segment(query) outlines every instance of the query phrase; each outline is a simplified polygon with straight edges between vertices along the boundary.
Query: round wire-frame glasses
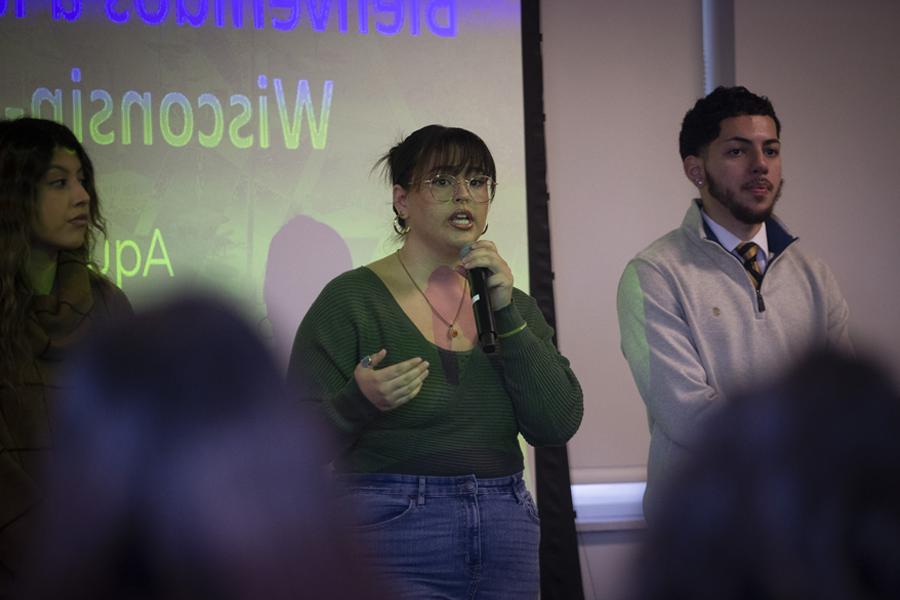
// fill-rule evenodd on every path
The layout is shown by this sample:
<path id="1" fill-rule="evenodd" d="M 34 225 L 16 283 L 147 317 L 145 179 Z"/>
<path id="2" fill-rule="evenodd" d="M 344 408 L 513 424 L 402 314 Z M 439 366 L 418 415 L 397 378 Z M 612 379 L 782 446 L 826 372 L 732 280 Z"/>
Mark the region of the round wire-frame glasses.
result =
<path id="1" fill-rule="evenodd" d="M 473 201 L 479 203 L 486 203 L 493 200 L 496 190 L 497 183 L 488 175 L 476 175 L 460 179 L 452 175 L 437 174 L 423 181 L 428 187 L 435 201 L 445 203 L 451 201 L 459 185 L 464 184 Z"/>

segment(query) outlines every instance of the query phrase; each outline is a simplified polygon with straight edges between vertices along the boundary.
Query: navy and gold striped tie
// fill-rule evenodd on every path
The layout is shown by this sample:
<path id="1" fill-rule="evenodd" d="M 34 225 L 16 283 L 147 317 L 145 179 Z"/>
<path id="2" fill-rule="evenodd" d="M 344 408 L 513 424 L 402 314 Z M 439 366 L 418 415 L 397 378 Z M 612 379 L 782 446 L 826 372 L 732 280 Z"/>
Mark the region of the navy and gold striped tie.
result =
<path id="1" fill-rule="evenodd" d="M 738 246 L 736 250 L 743 259 L 743 265 L 750 277 L 756 289 L 759 290 L 763 276 L 757 257 L 759 246 L 753 242 L 747 242 Z"/>

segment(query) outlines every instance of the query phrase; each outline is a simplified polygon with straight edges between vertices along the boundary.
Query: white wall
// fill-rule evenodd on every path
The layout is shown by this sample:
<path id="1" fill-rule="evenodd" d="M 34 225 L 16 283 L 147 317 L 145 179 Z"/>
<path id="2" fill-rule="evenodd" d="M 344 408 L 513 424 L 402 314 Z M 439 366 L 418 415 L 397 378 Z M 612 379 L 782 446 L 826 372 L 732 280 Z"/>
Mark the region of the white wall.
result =
<path id="1" fill-rule="evenodd" d="M 544 2 L 542 6 L 543 49 L 550 213 L 559 341 L 585 389 L 585 422 L 569 447 L 574 483 L 642 479 L 648 441 L 644 409 L 620 350 L 615 308 L 615 287 L 626 261 L 655 238 L 678 225 L 694 192 L 682 174 L 676 139 L 684 113 L 702 93 L 701 0 Z M 785 191 L 777 210 L 807 249 L 821 256 L 833 268 L 852 309 L 851 330 L 858 348 L 878 353 L 896 374 L 900 369 L 900 274 L 900 187 L 894 179 L 900 168 L 900 1 L 870 0 L 854 3 L 835 0 L 735 0 L 736 82 L 771 98 L 783 124 Z"/>
<path id="2" fill-rule="evenodd" d="M 678 126 L 685 112 L 702 91 L 700 0 L 543 2 L 542 19 L 548 177 L 558 334 L 562 351 L 570 359 L 585 391 L 585 418 L 580 431 L 569 445 L 574 482 L 643 480 L 648 439 L 645 411 L 620 350 L 615 306 L 616 284 L 626 262 L 647 243 L 679 224 L 691 198 L 691 187 L 683 177 L 677 151 Z"/>
<path id="3" fill-rule="evenodd" d="M 800 238 L 803 245 L 823 258 L 833 269 L 851 308 L 851 334 L 858 349 L 881 358 L 897 377 L 900 373 L 900 220 L 900 150 L 900 3 L 896 0 L 863 0 L 855 3 L 832 0 L 735 0 L 736 76 L 749 87 L 769 95 L 782 122 L 783 156 L 786 187 L 777 211 Z"/>

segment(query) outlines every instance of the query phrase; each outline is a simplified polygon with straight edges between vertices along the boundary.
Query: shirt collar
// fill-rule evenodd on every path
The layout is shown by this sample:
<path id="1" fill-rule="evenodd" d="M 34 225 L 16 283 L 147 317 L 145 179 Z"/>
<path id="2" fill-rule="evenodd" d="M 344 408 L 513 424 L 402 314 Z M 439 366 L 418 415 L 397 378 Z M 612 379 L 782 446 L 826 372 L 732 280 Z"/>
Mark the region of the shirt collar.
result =
<path id="1" fill-rule="evenodd" d="M 734 253 L 737 247 L 745 242 L 716 222 L 701 208 L 701 215 L 722 246 Z M 761 251 L 761 255 L 760 259 L 764 266 L 769 257 L 768 242 L 766 226 L 764 221 L 757 234 L 750 240 L 758 245 Z"/>

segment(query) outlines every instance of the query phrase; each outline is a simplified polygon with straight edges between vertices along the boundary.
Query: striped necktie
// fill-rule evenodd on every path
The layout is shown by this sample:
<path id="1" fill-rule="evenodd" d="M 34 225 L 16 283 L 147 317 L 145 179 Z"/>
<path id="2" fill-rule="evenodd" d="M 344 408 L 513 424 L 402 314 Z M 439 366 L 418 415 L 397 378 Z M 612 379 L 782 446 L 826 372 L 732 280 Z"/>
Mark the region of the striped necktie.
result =
<path id="1" fill-rule="evenodd" d="M 756 289 L 759 290 L 763 276 L 757 257 L 759 246 L 753 242 L 747 242 L 738 246 L 736 250 L 743 259 L 743 265 L 750 277 Z"/>

